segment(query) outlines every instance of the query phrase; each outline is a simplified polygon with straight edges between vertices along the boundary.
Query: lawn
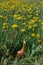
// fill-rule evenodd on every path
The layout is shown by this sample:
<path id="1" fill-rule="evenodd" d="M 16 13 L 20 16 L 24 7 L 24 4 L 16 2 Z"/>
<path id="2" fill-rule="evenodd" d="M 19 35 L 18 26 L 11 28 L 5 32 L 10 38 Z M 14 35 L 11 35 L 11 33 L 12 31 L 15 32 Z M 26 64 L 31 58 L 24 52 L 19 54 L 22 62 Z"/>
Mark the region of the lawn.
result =
<path id="1" fill-rule="evenodd" d="M 13 0 L 0 0 L 0 65 L 43 65 L 43 1 L 41 0 L 36 1 L 38 0 L 31 0 L 33 1 L 29 0 L 15 0 L 17 1 Z M 17 53 L 17 51 L 21 49 L 22 47 L 22 43 L 24 39 L 26 40 L 26 44 L 24 54 L 25 54 L 24 58 L 20 57 L 17 58 L 15 57 Z"/>

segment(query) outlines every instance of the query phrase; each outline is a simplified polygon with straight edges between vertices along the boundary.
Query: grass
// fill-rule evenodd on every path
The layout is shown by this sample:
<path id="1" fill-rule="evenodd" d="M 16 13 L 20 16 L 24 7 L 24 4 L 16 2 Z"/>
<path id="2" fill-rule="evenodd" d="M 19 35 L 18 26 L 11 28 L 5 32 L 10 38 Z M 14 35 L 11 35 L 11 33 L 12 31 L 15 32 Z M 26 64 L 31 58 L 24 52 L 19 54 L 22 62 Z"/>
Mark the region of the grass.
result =
<path id="1" fill-rule="evenodd" d="M 26 1 L 23 0 L 19 1 L 21 0 L 16 1 L 18 0 L 14 1 L 16 0 L 5 0 L 7 1 L 3 0 L 3 1 L 0 0 L 0 65 L 43 65 L 43 1 L 41 0 L 36 1 L 38 0 L 31 0 L 33 1 L 29 0 L 30 1 L 26 0 Z M 22 46 L 22 43 L 23 39 L 26 39 L 26 44 L 25 53 L 25 57 L 23 58 L 15 58 L 15 56 L 18 50 L 20 50 Z"/>

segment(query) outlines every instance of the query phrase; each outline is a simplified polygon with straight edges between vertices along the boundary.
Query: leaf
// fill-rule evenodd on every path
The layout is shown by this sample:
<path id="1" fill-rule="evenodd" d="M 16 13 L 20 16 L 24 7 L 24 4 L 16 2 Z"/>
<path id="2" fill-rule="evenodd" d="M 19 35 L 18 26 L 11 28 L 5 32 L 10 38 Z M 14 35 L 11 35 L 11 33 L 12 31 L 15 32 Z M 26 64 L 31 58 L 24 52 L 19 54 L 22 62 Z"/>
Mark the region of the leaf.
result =
<path id="1" fill-rule="evenodd" d="M 35 65 L 39 65 L 41 64 L 36 61 L 38 60 L 35 60 Z"/>

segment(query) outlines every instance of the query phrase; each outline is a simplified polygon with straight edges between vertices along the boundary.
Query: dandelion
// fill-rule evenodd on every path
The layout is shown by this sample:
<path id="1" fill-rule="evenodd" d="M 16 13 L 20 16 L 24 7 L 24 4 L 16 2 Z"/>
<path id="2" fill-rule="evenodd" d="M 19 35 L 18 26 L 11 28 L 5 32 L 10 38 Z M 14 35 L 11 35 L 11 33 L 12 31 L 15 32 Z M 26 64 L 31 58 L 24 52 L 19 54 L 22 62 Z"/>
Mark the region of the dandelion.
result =
<path id="1" fill-rule="evenodd" d="M 42 29 L 43 31 L 43 27 L 42 25 Z"/>
<path id="2" fill-rule="evenodd" d="M 35 17 L 34 15 L 33 19 L 37 21 L 38 17 Z"/>
<path id="3" fill-rule="evenodd" d="M 38 10 L 35 12 L 38 13 Z"/>
<path id="4" fill-rule="evenodd" d="M 28 28 L 31 29 L 33 27 L 29 25 Z"/>
<path id="5" fill-rule="evenodd" d="M 34 24 L 36 21 L 37 20 L 32 20 L 31 19 L 30 24 Z"/>
<path id="6" fill-rule="evenodd" d="M 14 18 L 18 17 L 17 16 L 17 14 L 14 14 Z"/>
<path id="7" fill-rule="evenodd" d="M 23 23 L 20 25 L 25 25 L 27 23 Z"/>
<path id="8" fill-rule="evenodd" d="M 3 25 L 7 25 L 7 23 L 3 23 Z"/>
<path id="9" fill-rule="evenodd" d="M 2 28 L 5 28 L 5 26 L 2 26 Z"/>
<path id="10" fill-rule="evenodd" d="M 40 2 L 41 5 L 43 5 L 43 2 Z"/>
<path id="11" fill-rule="evenodd" d="M 29 23 L 31 25 L 36 21 L 32 19 Z"/>
<path id="12" fill-rule="evenodd" d="M 11 8 L 12 10 L 14 8 L 14 4 Z"/>
<path id="13" fill-rule="evenodd" d="M 34 37 L 36 36 L 35 33 L 32 33 L 31 36 Z"/>
<path id="14" fill-rule="evenodd" d="M 43 9 L 42 10 L 43 12 Z"/>
<path id="15" fill-rule="evenodd" d="M 3 28 L 8 28 L 8 25 L 3 25 L 2 28 L 5 29 Z"/>
<path id="16" fill-rule="evenodd" d="M 39 43 L 42 41 L 40 40 L 36 41 Z"/>
<path id="17" fill-rule="evenodd" d="M 12 28 L 17 28 L 19 26 L 16 24 L 12 24 Z"/>
<path id="18" fill-rule="evenodd" d="M 36 13 L 36 16 L 38 16 L 38 13 Z"/>
<path id="19" fill-rule="evenodd" d="M 31 14 L 32 14 L 32 10 L 31 12 L 28 13 Z"/>
<path id="20" fill-rule="evenodd" d="M 18 10 L 18 12 L 22 12 L 22 10 Z"/>
<path id="21" fill-rule="evenodd" d="M 34 21 L 36 20 L 31 20 L 32 23 L 36 22 Z"/>
<path id="22" fill-rule="evenodd" d="M 35 35 L 39 38 L 40 38 L 40 34 Z"/>
<path id="23" fill-rule="evenodd" d="M 36 19 L 35 15 L 33 18 L 34 19 Z"/>
<path id="24" fill-rule="evenodd" d="M 5 16 L 4 19 L 7 19 L 7 16 Z"/>
<path id="25" fill-rule="evenodd" d="M 25 16 L 23 19 L 26 20 Z"/>
<path id="26" fill-rule="evenodd" d="M 8 20 L 7 16 L 4 17 L 5 21 L 9 21 Z"/>
<path id="27" fill-rule="evenodd" d="M 28 10 L 29 13 L 31 10 L 31 6 Z"/>
<path id="28" fill-rule="evenodd" d="M 23 11 L 25 11 L 25 8 L 22 8 Z"/>
<path id="29" fill-rule="evenodd" d="M 29 15 L 29 18 L 33 16 L 31 15 Z"/>
<path id="30" fill-rule="evenodd" d="M 43 25 L 43 22 L 41 22 L 41 25 Z"/>
<path id="31" fill-rule="evenodd" d="M 25 29 L 22 29 L 19 31 L 24 32 L 25 32 Z"/>
<path id="32" fill-rule="evenodd" d="M 41 21 L 42 20 L 38 20 L 40 24 Z"/>
<path id="33" fill-rule="evenodd" d="M 29 25 L 32 25 L 31 21 L 27 23 L 29 23 Z"/>
<path id="34" fill-rule="evenodd" d="M 6 9 L 3 10 L 6 11 Z"/>
<path id="35" fill-rule="evenodd" d="M 33 27 L 37 27 L 37 24 L 34 24 Z"/>
<path id="36" fill-rule="evenodd" d="M 0 18 L 3 18 L 2 14 L 1 16 L 0 14 Z"/>
<path id="37" fill-rule="evenodd" d="M 20 16 L 15 19 L 19 20 L 23 18 L 23 17 L 24 16 Z"/>
<path id="38" fill-rule="evenodd" d="M 38 10 L 38 7 L 35 8 Z"/>

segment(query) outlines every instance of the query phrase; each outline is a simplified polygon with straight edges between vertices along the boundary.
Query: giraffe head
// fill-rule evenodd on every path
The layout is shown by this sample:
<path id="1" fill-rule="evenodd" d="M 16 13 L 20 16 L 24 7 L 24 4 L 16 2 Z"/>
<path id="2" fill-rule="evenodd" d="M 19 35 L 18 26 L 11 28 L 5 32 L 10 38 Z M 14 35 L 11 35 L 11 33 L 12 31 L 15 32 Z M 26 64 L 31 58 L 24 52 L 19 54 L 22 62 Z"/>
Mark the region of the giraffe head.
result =
<path id="1" fill-rule="evenodd" d="M 24 44 L 26 45 L 26 40 L 24 38 L 23 43 Z"/>

